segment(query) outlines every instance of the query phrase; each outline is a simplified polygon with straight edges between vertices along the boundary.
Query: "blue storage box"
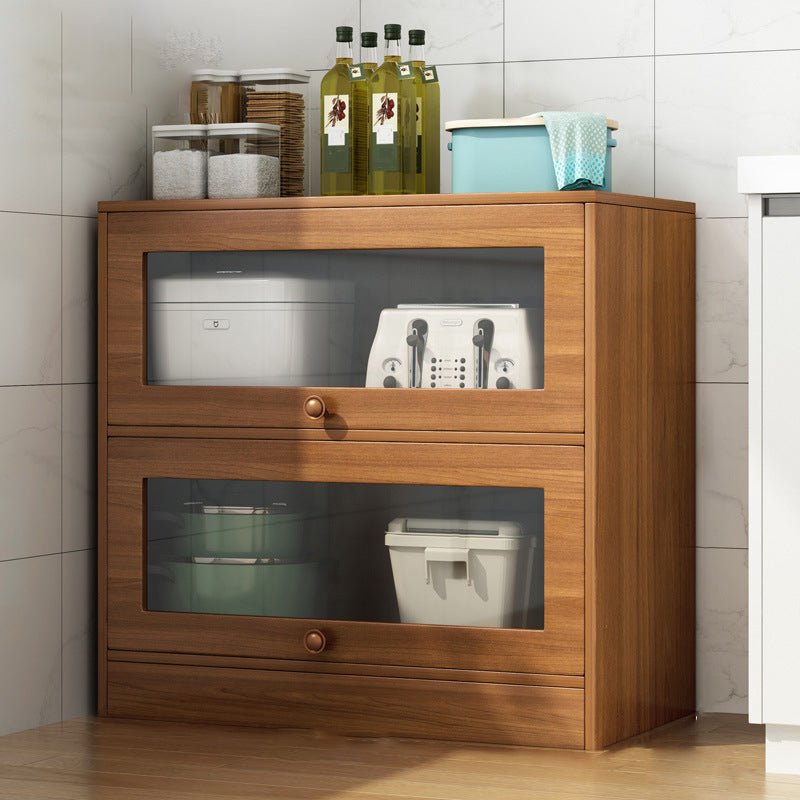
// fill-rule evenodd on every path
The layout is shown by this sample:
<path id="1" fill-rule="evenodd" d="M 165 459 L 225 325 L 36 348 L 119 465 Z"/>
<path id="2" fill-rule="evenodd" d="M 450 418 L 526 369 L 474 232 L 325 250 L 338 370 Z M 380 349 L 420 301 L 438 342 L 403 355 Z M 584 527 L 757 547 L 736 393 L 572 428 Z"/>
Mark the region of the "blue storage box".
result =
<path id="1" fill-rule="evenodd" d="M 549 138 L 543 118 L 520 118 L 459 120 L 446 123 L 445 128 L 452 133 L 452 141 L 447 146 L 452 152 L 452 193 L 558 191 Z M 619 128 L 614 120 L 607 120 L 607 144 L 604 175 L 603 190 L 611 191 L 611 149 L 617 145 L 610 132 Z"/>

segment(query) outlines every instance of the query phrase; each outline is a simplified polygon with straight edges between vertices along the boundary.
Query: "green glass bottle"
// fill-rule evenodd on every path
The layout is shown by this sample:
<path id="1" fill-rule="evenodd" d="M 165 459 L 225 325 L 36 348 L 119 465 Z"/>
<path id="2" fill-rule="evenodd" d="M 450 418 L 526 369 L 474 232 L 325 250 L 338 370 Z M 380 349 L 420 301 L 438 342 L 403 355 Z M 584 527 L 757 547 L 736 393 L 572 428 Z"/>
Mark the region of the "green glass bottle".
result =
<path id="1" fill-rule="evenodd" d="M 400 50 L 401 25 L 388 24 L 384 26 L 386 41 L 386 50 L 383 63 L 369 78 L 370 108 L 369 169 L 368 188 L 370 195 L 416 193 L 415 142 L 413 116 L 415 101 L 413 73 L 410 69 L 402 70 Z"/>
<path id="2" fill-rule="evenodd" d="M 320 125 L 320 191 L 322 196 L 341 195 L 354 195 L 366 193 L 366 175 L 367 161 L 364 157 L 366 135 L 358 135 L 357 130 L 360 122 L 362 130 L 366 130 L 366 81 L 354 80 L 351 70 L 353 61 L 352 50 L 352 27 L 339 25 L 336 29 L 337 52 L 335 64 L 322 79 L 320 93 L 321 112 Z M 356 154 L 360 138 L 361 158 Z M 359 82 L 362 96 L 359 103 Z"/>
<path id="3" fill-rule="evenodd" d="M 440 95 L 438 79 L 435 67 L 426 67 L 424 50 L 425 40 L 425 31 L 418 29 L 409 30 L 409 58 L 414 68 L 414 81 L 416 97 L 416 192 L 421 193 L 440 193 Z"/>

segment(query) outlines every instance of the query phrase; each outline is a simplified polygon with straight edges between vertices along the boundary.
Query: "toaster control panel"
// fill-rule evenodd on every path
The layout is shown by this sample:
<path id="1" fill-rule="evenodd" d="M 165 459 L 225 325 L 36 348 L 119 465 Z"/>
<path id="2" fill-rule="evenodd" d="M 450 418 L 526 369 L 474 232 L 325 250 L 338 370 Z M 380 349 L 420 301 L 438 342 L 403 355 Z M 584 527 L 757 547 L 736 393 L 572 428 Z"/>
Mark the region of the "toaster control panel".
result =
<path id="1" fill-rule="evenodd" d="M 474 371 L 474 357 L 472 353 L 464 353 L 438 357 L 431 355 L 425 359 L 422 377 L 422 388 L 475 388 Z"/>

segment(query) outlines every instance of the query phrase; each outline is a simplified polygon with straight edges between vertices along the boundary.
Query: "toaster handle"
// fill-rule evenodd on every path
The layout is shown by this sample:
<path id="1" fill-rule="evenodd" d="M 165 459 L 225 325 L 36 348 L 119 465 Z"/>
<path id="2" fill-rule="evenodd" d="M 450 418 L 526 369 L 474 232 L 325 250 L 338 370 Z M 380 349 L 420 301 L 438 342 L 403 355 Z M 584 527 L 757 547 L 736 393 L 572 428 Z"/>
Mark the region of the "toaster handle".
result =
<path id="1" fill-rule="evenodd" d="M 494 323 L 489 319 L 484 318 L 479 320 L 475 323 L 473 339 L 473 345 L 477 348 L 476 359 L 477 367 L 476 384 L 476 388 L 488 388 L 489 363 L 492 346 L 494 330 Z"/>
<path id="2" fill-rule="evenodd" d="M 410 367 L 409 384 L 409 388 L 417 388 L 421 387 L 423 360 L 425 347 L 427 339 L 428 325 L 424 319 L 417 318 L 412 321 L 409 326 L 409 332 L 406 338 L 407 345 L 411 348 L 409 363 Z"/>

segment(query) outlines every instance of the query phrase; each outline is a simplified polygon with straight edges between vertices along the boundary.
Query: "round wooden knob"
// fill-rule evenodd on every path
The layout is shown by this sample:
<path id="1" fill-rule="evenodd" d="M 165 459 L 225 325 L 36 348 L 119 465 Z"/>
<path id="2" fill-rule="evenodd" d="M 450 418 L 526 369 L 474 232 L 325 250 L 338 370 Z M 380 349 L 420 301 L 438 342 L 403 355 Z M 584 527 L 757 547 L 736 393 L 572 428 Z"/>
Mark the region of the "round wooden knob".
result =
<path id="1" fill-rule="evenodd" d="M 322 398 L 314 395 L 307 398 L 304 403 L 303 408 L 304 411 L 307 416 L 312 419 L 320 419 L 326 414 L 326 407 Z"/>
<path id="2" fill-rule="evenodd" d="M 304 637 L 304 645 L 306 650 L 313 654 L 317 654 L 321 652 L 325 649 L 327 641 L 325 636 L 319 629 L 312 629 L 307 631 Z"/>

